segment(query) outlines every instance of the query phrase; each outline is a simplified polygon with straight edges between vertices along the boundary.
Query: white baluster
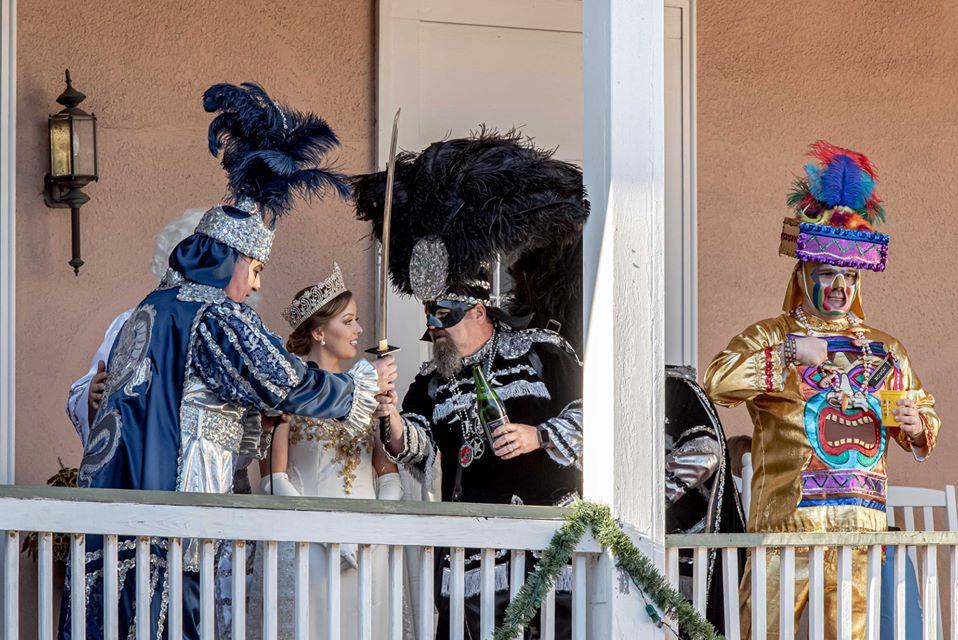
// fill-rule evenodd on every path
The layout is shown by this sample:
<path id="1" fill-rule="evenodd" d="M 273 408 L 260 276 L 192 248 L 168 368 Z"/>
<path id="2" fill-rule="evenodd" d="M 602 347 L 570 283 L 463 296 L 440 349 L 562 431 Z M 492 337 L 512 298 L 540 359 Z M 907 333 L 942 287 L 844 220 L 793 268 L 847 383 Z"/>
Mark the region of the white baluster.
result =
<path id="1" fill-rule="evenodd" d="M 895 553 L 894 566 L 894 640 L 906 640 L 906 599 L 906 583 L 905 579 L 906 573 L 906 559 L 908 552 L 907 546 L 897 544 L 894 548 Z"/>
<path id="2" fill-rule="evenodd" d="M 852 547 L 842 546 L 838 548 L 837 601 L 838 614 L 836 622 L 837 626 L 837 640 L 851 640 L 852 632 Z"/>
<path id="3" fill-rule="evenodd" d="M 359 627 L 358 634 L 359 640 L 371 640 L 372 636 L 372 568 L 371 563 L 372 549 L 371 545 L 358 545 L 358 596 L 359 608 L 358 615 Z M 432 593 L 428 602 L 432 603 Z M 420 636 L 428 638 L 432 636 Z M 430 568 L 430 572 L 435 569 Z M 430 606 L 430 616 L 432 615 Z"/>
<path id="4" fill-rule="evenodd" d="M 51 532 L 39 532 L 38 537 L 39 543 L 38 566 L 38 634 L 39 640 L 52 640 L 53 636 L 52 587 L 52 552 L 53 538 Z"/>
<path id="5" fill-rule="evenodd" d="M 586 640 L 587 626 L 587 620 L 586 613 L 588 604 L 587 581 L 587 555 L 582 553 L 576 553 L 573 557 L 573 583 L 572 606 L 572 640 Z"/>
<path id="6" fill-rule="evenodd" d="M 389 547 L 388 568 L 388 594 L 389 607 L 388 616 L 389 640 L 402 640 L 402 615 L 403 607 L 402 603 L 403 589 L 403 547 L 394 545 Z"/>
<path id="7" fill-rule="evenodd" d="M 247 547 L 245 539 L 232 541 L 231 570 L 232 579 L 231 584 L 232 618 L 231 624 L 232 634 L 232 640 L 244 640 L 246 635 L 246 569 Z"/>
<path id="8" fill-rule="evenodd" d="M 879 640 L 880 636 L 881 592 L 882 547 L 878 545 L 873 545 L 868 548 L 867 600 L 867 610 L 866 633 L 867 640 Z"/>
<path id="9" fill-rule="evenodd" d="M 795 608 L 795 547 L 783 547 L 780 552 L 779 599 L 779 628 L 781 640 L 794 640 Z"/>
<path id="10" fill-rule="evenodd" d="M 542 640 L 555 640 L 555 609 L 556 587 L 554 583 L 547 593 L 542 603 L 540 613 L 540 620 L 542 635 Z"/>
<path id="11" fill-rule="evenodd" d="M 151 612 L 150 577 L 150 537 L 139 536 L 136 541 L 135 571 L 136 610 L 138 612 Z M 150 640 L 150 633 L 151 615 L 136 615 L 136 634 L 138 640 Z"/>
<path id="12" fill-rule="evenodd" d="M 85 560 L 85 538 L 83 534 L 73 534 L 71 538 L 71 550 L 70 559 L 71 569 L 70 586 L 71 600 L 70 604 L 71 622 L 71 637 L 75 640 L 84 640 L 86 636 L 86 606 L 85 587 L 86 583 Z"/>
<path id="13" fill-rule="evenodd" d="M 117 557 L 118 552 L 116 535 L 105 535 L 103 541 L 103 569 L 104 609 L 104 640 L 118 640 L 118 590 Z"/>
<path id="14" fill-rule="evenodd" d="M 296 570 L 294 580 L 294 604 L 295 636 L 296 640 L 309 640 L 309 543 L 303 542 L 295 542 L 295 560 Z"/>
<path id="15" fill-rule="evenodd" d="M 329 543 L 327 547 L 326 604 L 326 619 L 327 639 L 338 639 L 341 635 L 340 585 L 341 567 L 340 563 L 341 547 L 339 543 Z"/>
<path id="16" fill-rule="evenodd" d="M 19 636 L 19 533 L 15 531 L 6 531 L 4 539 L 4 569 L 3 573 L 4 587 L 3 591 L 4 599 L 3 615 L 4 627 L 7 640 L 17 640 Z"/>
<path id="17" fill-rule="evenodd" d="M 525 571 L 526 551 L 522 550 L 512 550 L 510 560 L 510 599 L 514 599 L 518 594 L 524 584 L 525 578 Z M 519 627 L 517 638 L 522 638 L 522 627 Z"/>
<path id="18" fill-rule="evenodd" d="M 914 509 L 913 507 L 905 507 L 903 510 L 905 522 L 904 531 L 916 531 L 916 521 Z M 908 555 L 917 574 L 922 570 L 920 569 L 917 554 L 916 546 L 908 546 L 907 551 Z"/>
<path id="19" fill-rule="evenodd" d="M 923 627 L 923 640 L 936 640 L 939 636 L 938 620 L 939 594 L 937 571 L 937 548 L 930 544 L 923 547 L 923 580 L 922 593 L 923 603 L 922 607 Z"/>
<path id="20" fill-rule="evenodd" d="M 824 548 L 820 546 L 813 546 L 810 550 L 808 559 L 809 581 L 809 604 L 808 608 L 809 636 L 810 640 L 824 640 L 824 622 L 825 618 L 824 609 Z"/>
<path id="21" fill-rule="evenodd" d="M 767 623 L 766 582 L 767 578 L 766 547 L 757 547 L 751 550 L 751 588 L 752 638 L 762 638 L 766 637 Z"/>
<path id="22" fill-rule="evenodd" d="M 679 589 L 678 582 L 679 548 L 675 547 L 670 547 L 666 549 L 665 566 L 665 572 L 666 578 L 670 586 L 677 590 Z M 676 640 L 677 636 L 670 629 L 666 629 L 666 640 Z M 573 609 L 573 618 L 575 613 L 575 609 Z"/>
<path id="23" fill-rule="evenodd" d="M 214 567 L 215 547 L 213 540 L 204 539 L 201 544 L 200 555 L 200 640 L 214 640 L 215 634 L 215 611 L 214 607 L 215 601 L 214 591 L 215 571 Z"/>
<path id="24" fill-rule="evenodd" d="M 950 557 L 950 590 L 949 594 L 950 598 L 949 608 L 950 620 L 950 631 L 952 640 L 958 640 L 958 546 L 952 546 Z M 955 490 L 951 487 L 951 494 Z"/>
<path id="25" fill-rule="evenodd" d="M 709 556 L 708 547 L 695 547 L 693 554 L 693 595 L 692 602 L 694 607 L 700 614 L 705 615 L 705 610 L 707 599 L 708 560 Z"/>
<path id="26" fill-rule="evenodd" d="M 464 550 L 461 546 L 450 549 L 450 595 L 449 599 L 450 619 L 450 639 L 455 640 L 462 640 L 464 636 Z"/>
<path id="27" fill-rule="evenodd" d="M 182 636 L 182 538 L 169 538 L 168 543 L 167 559 L 168 563 L 169 597 L 169 604 L 167 624 L 169 631 L 169 640 L 181 640 Z"/>
<path id="28" fill-rule="evenodd" d="M 278 567 L 277 561 L 278 546 L 275 540 L 267 540 L 264 545 L 263 568 L 263 606 L 262 633 L 264 640 L 276 640 L 277 634 L 278 605 L 277 600 L 278 596 L 277 591 Z M 337 557 L 337 568 L 339 566 Z"/>
<path id="29" fill-rule="evenodd" d="M 731 547 L 722 549 L 723 573 L 723 585 L 725 593 L 725 614 L 726 636 L 727 640 L 739 640 L 740 636 L 739 599 L 738 549 Z"/>
<path id="30" fill-rule="evenodd" d="M 495 624 L 495 550 L 485 547 L 481 552 L 480 585 L 480 637 L 484 640 L 492 636 Z"/>
<path id="31" fill-rule="evenodd" d="M 434 587 L 433 578 L 435 570 L 434 559 L 435 552 L 433 547 L 423 547 L 420 554 L 419 609 L 417 617 L 418 629 L 418 637 L 429 640 L 435 637 L 433 616 L 434 606 Z"/>

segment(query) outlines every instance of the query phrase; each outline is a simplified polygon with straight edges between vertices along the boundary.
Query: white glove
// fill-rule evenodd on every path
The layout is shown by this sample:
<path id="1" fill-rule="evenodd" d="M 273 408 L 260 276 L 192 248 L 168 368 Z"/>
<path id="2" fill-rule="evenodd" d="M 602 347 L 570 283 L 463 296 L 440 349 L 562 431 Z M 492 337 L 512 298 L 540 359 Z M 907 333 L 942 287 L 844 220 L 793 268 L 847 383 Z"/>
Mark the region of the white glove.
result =
<path id="1" fill-rule="evenodd" d="M 383 500 L 401 500 L 403 496 L 403 491 L 399 473 L 390 473 L 379 476 L 378 480 L 379 484 L 378 489 L 378 499 Z"/>
<path id="2" fill-rule="evenodd" d="M 345 544 L 341 544 L 340 549 L 341 571 L 346 571 L 351 569 L 358 570 L 358 561 L 357 557 L 358 549 L 357 545 L 352 543 Z"/>
<path id="3" fill-rule="evenodd" d="M 289 480 L 287 473 L 277 472 L 265 477 L 261 479 L 260 485 L 263 492 L 268 495 L 271 494 L 278 496 L 299 497 L 302 495 Z"/>

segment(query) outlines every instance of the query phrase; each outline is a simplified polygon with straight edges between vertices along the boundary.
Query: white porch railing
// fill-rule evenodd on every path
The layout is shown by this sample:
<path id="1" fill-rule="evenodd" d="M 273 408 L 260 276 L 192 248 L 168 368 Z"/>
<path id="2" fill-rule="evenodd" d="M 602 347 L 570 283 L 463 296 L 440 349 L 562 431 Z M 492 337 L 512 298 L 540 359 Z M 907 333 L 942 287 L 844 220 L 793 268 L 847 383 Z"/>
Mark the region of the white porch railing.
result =
<path id="1" fill-rule="evenodd" d="M 371 638 L 371 550 L 376 546 L 388 546 L 388 638 L 403 639 L 403 548 L 414 547 L 422 551 L 415 623 L 417 638 L 434 638 L 434 551 L 438 546 L 451 548 L 450 638 L 464 637 L 464 549 L 481 548 L 481 637 L 491 637 L 494 621 L 494 549 L 511 549 L 510 590 L 514 594 L 522 584 L 527 550 L 544 550 L 567 512 L 560 508 L 247 496 L 0 486 L 0 531 L 4 531 L 2 621 L 6 640 L 19 638 L 21 586 L 19 549 L 24 533 L 39 532 L 37 618 L 39 640 L 52 640 L 55 634 L 53 562 L 53 533 L 70 534 L 72 581 L 85 585 L 85 535 L 104 535 L 104 619 L 112 622 L 103 635 L 108 640 L 127 635 L 116 627 L 118 576 L 117 550 L 124 538 L 136 540 L 135 575 L 137 610 L 146 610 L 150 597 L 149 547 L 151 537 L 167 540 L 170 592 L 167 624 L 171 640 L 181 639 L 182 550 L 189 539 L 200 539 L 201 639 L 214 638 L 214 540 L 230 540 L 240 548 L 252 539 L 264 547 L 264 640 L 276 638 L 277 541 L 295 542 L 295 619 L 297 639 L 308 638 L 308 543 L 327 543 L 326 607 L 331 613 L 340 611 L 339 544 L 358 543 L 358 574 L 359 638 Z M 573 563 L 572 593 L 573 637 L 582 640 L 587 637 L 587 572 L 591 574 L 601 548 L 589 535 L 579 544 Z M 245 579 L 232 580 L 232 638 L 245 638 Z M 545 606 L 542 616 L 543 639 L 554 635 L 554 611 Z M 83 612 L 84 588 L 70 589 L 71 611 Z M 246 554 L 233 553 L 232 576 L 245 576 Z M 340 638 L 338 615 L 330 615 L 325 622 L 329 638 Z M 83 615 L 72 618 L 74 640 L 85 638 Z M 137 637 L 146 638 L 148 618 L 138 618 Z"/>
<path id="2" fill-rule="evenodd" d="M 796 636 L 794 606 L 796 599 L 796 556 L 808 561 L 808 636 L 810 640 L 824 640 L 827 626 L 836 633 L 828 635 L 843 640 L 852 640 L 853 582 L 853 554 L 862 549 L 867 565 L 865 589 L 867 594 L 866 637 L 871 640 L 887 637 L 880 626 L 883 548 L 893 548 L 894 625 L 891 636 L 896 640 L 914 640 L 914 635 L 906 635 L 906 560 L 911 552 L 918 548 L 919 566 L 915 566 L 920 597 L 922 640 L 931 640 L 942 637 L 939 622 L 941 610 L 947 615 L 950 639 L 958 640 L 958 532 L 911 532 L 878 533 L 750 534 L 708 534 L 667 536 L 667 573 L 673 585 L 679 585 L 679 550 L 691 550 L 693 561 L 693 604 L 701 613 L 706 610 L 707 558 L 711 550 L 717 551 L 717 561 L 722 567 L 726 637 L 730 640 L 742 638 L 740 626 L 740 595 L 739 549 L 747 549 L 751 568 L 751 602 L 763 605 L 751 607 L 752 638 L 764 638 L 771 622 L 767 616 L 769 555 L 779 554 L 779 572 L 770 574 L 780 582 L 778 612 L 779 639 L 790 640 Z M 833 554 L 837 564 L 834 582 L 828 587 L 837 589 L 837 614 L 830 620 L 825 614 L 826 552 Z M 939 557 L 949 559 L 948 589 L 939 590 Z"/>

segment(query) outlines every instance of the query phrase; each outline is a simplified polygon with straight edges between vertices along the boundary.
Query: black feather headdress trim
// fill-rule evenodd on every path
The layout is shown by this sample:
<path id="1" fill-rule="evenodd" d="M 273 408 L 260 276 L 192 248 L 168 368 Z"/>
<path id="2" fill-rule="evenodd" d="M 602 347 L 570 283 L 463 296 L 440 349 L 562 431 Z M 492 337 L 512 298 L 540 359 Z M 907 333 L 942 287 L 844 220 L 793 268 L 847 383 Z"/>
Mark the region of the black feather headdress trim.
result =
<path id="1" fill-rule="evenodd" d="M 224 83 L 213 85 L 204 92 L 203 103 L 205 111 L 218 114 L 209 125 L 208 136 L 209 150 L 214 157 L 222 154 L 222 164 L 229 177 L 229 196 L 235 203 L 248 198 L 259 204 L 270 227 L 274 227 L 276 220 L 291 209 L 295 194 L 307 199 L 332 191 L 344 198 L 349 198 L 349 190 L 343 175 L 323 164 L 326 154 L 339 145 L 339 140 L 326 121 L 312 113 L 299 112 L 275 102 L 259 84 L 247 82 L 238 86 Z"/>
<path id="2" fill-rule="evenodd" d="M 488 278 L 488 271 L 497 256 L 526 286 L 516 287 L 511 308 L 532 309 L 546 317 L 563 317 L 564 307 L 573 293 L 568 272 L 589 212 L 580 167 L 554 159 L 552 151 L 541 149 L 515 131 L 500 133 L 483 128 L 470 137 L 433 143 L 418 155 L 404 153 L 397 156 L 394 189 L 390 269 L 392 283 L 401 293 L 414 294 L 409 267 L 415 245 L 424 238 L 439 238 L 449 256 L 446 291 L 472 296 L 475 280 Z M 380 172 L 352 178 L 353 199 L 358 219 L 372 222 L 374 235 L 381 239 L 386 173 Z"/>

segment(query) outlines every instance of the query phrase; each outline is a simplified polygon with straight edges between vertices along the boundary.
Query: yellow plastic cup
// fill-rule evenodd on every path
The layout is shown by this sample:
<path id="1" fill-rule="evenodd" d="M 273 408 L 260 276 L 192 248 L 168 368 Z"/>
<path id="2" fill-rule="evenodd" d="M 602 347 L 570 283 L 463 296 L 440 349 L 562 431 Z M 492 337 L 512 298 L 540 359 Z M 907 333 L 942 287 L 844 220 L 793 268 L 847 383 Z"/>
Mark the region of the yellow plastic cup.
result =
<path id="1" fill-rule="evenodd" d="M 879 400 L 881 408 L 882 425 L 886 427 L 899 427 L 901 426 L 892 410 L 899 408 L 898 402 L 909 397 L 909 392 L 905 390 L 883 390 L 879 390 Z"/>

